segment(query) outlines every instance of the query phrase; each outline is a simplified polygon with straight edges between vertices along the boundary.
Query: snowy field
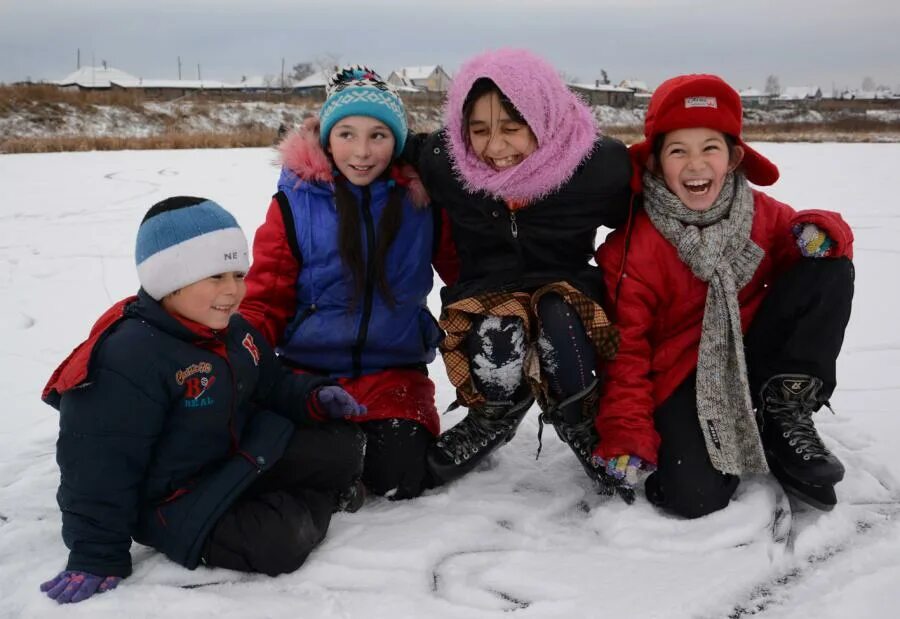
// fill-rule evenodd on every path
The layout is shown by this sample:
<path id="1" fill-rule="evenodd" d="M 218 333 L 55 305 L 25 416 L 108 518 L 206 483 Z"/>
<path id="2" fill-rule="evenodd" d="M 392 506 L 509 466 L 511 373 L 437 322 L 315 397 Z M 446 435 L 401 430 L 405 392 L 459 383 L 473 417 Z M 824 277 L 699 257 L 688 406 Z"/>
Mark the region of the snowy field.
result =
<path id="1" fill-rule="evenodd" d="M 54 458 L 58 414 L 39 400 L 41 388 L 59 361 L 84 338 L 96 317 L 113 302 L 134 292 L 138 286 L 132 256 L 134 235 L 149 205 L 172 194 L 212 197 L 234 213 L 250 236 L 262 220 L 278 174 L 270 150 L 158 151 L 0 156 L 0 564 L 0 617 L 148 617 L 283 618 L 660 617 L 892 617 L 900 605 L 900 449 L 900 288 L 900 205 L 890 189 L 900 167 L 900 144 L 760 144 L 760 150 L 780 165 L 783 179 L 770 192 L 798 208 L 840 209 L 856 233 L 857 287 L 853 314 L 839 365 L 839 386 L 832 400 L 835 416 L 823 409 L 816 417 L 822 435 L 848 468 L 845 480 L 836 487 L 840 503 L 831 513 L 812 512 L 789 502 L 770 478 L 746 478 L 728 509 L 692 522 L 668 516 L 650 506 L 641 493 L 633 506 L 595 495 L 571 452 L 549 430 L 540 460 L 535 462 L 537 415 L 533 409 L 514 440 L 468 478 L 405 503 L 371 498 L 360 512 L 335 516 L 327 540 L 298 572 L 276 578 L 202 568 L 189 572 L 145 547 L 133 546 L 135 572 L 117 590 L 62 609 L 38 592 L 38 584 L 63 569 L 66 559 L 55 498 L 58 474 Z M 454 397 L 439 360 L 432 367 L 442 410 Z M 456 411 L 442 418 L 446 428 L 462 417 Z"/>

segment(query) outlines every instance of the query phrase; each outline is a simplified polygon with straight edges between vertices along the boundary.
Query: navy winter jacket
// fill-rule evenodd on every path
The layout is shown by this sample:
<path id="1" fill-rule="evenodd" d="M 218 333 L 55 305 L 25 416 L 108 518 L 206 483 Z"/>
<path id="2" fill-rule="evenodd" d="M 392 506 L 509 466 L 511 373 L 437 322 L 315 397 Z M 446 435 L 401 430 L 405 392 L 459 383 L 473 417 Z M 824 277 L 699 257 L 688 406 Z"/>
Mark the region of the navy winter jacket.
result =
<path id="1" fill-rule="evenodd" d="M 445 306 L 461 299 L 492 292 L 532 291 L 551 282 L 566 281 L 599 303 L 603 300 L 604 285 L 602 272 L 590 262 L 596 247 L 597 229 L 602 226 L 614 228 L 624 224 L 629 213 L 631 167 L 626 148 L 619 140 L 599 136 L 591 153 L 557 191 L 536 199 L 523 208 L 512 210 L 500 199 L 483 193 L 467 191 L 454 169 L 449 152 L 445 130 L 429 134 L 409 135 L 403 156 L 417 167 L 435 205 L 446 210 L 452 223 L 452 233 L 460 263 L 459 280 L 441 290 L 442 301 Z"/>
<path id="2" fill-rule="evenodd" d="M 315 389 L 331 382 L 326 379 L 294 374 L 281 367 L 264 338 L 237 314 L 225 332 L 200 334 L 173 317 L 142 290 L 136 299 L 122 306 L 120 317 L 104 330 L 95 332 L 87 354 L 86 379 L 75 387 L 59 387 L 62 365 L 45 392 L 45 399 L 61 413 L 57 457 L 62 477 L 57 496 L 63 519 L 63 538 L 70 551 L 67 568 L 105 576 L 126 576 L 131 573 L 130 546 L 132 539 L 158 549 L 190 570 L 198 565 L 205 540 L 217 520 L 242 491 L 280 458 L 297 422 L 312 420 L 306 403 Z"/>

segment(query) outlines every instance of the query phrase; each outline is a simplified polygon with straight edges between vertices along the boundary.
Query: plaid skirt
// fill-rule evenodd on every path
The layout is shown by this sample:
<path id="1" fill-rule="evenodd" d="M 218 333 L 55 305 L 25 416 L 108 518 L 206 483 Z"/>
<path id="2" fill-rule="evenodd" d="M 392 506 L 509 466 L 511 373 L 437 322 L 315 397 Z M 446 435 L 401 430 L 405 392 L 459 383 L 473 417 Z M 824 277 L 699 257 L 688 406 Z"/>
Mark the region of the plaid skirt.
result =
<path id="1" fill-rule="evenodd" d="M 539 301 L 545 294 L 552 293 L 560 295 L 576 312 L 584 326 L 587 336 L 595 348 L 599 359 L 610 360 L 615 356 L 619 341 L 618 330 L 610 322 L 603 308 L 592 299 L 565 282 L 556 282 L 545 285 L 532 293 L 522 292 L 489 293 L 459 300 L 443 308 L 438 325 L 447 333 L 440 347 L 449 380 L 456 388 L 458 402 L 468 407 L 477 407 L 485 403 L 485 398 L 478 390 L 472 378 L 469 358 L 464 345 L 475 319 L 482 316 L 513 316 L 522 320 L 527 340 L 523 372 L 539 405 L 546 410 L 550 399 L 547 379 L 542 373 L 535 343 L 540 332 L 540 319 L 536 310 Z"/>

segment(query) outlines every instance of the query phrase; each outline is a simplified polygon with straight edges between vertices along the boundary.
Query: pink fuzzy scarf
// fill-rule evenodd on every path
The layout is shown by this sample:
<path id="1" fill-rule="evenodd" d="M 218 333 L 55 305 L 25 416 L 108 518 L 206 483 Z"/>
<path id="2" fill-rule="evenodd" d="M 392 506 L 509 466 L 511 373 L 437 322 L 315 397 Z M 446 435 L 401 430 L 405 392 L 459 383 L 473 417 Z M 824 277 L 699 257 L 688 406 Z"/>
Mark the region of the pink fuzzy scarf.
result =
<path id="1" fill-rule="evenodd" d="M 504 49 L 483 53 L 469 60 L 461 67 L 450 88 L 444 114 L 453 165 L 466 190 L 472 193 L 482 191 L 505 200 L 532 202 L 556 191 L 570 178 L 580 163 L 590 154 L 597 136 L 597 129 L 591 110 L 568 89 L 550 64 L 526 50 Z M 520 112 L 537 138 L 538 148 L 517 166 L 499 172 L 482 161 L 466 146 L 462 113 L 463 103 L 474 82 L 481 77 L 491 78 Z"/>

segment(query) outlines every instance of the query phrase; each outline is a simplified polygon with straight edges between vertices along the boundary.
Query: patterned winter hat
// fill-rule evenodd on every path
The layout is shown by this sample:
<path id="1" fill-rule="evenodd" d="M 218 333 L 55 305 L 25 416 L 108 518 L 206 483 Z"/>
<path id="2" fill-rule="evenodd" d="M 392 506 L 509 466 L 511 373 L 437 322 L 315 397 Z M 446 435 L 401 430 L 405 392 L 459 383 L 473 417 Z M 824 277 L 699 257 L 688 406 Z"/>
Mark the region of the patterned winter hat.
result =
<path id="1" fill-rule="evenodd" d="M 159 300 L 178 289 L 214 275 L 230 272 L 246 272 L 249 268 L 249 255 L 246 237 L 232 215 L 217 203 L 204 198 L 180 196 L 167 199 L 152 206 L 143 218 L 137 235 L 135 257 L 139 280 L 144 290 L 154 299 Z"/>
<path id="2" fill-rule="evenodd" d="M 742 121 L 742 106 L 739 94 L 720 77 L 706 74 L 692 74 L 674 77 L 662 83 L 652 95 L 645 120 L 644 134 L 645 140 L 631 146 L 629 150 L 636 167 L 643 167 L 651 153 L 656 136 L 679 129 L 698 127 L 706 127 L 732 136 L 744 150 L 744 158 L 741 165 L 749 181 L 757 185 L 772 185 L 778 180 L 779 172 L 775 164 L 750 147 L 741 139 Z"/>
<path id="3" fill-rule="evenodd" d="M 341 118 L 357 115 L 373 117 L 382 122 L 390 129 L 395 139 L 394 155 L 398 156 L 402 151 L 407 135 L 406 110 L 394 87 L 386 82 L 373 70 L 361 65 L 345 67 L 331 77 L 326 87 L 327 97 L 320 112 L 320 138 L 323 148 L 327 147 L 330 131 Z"/>

